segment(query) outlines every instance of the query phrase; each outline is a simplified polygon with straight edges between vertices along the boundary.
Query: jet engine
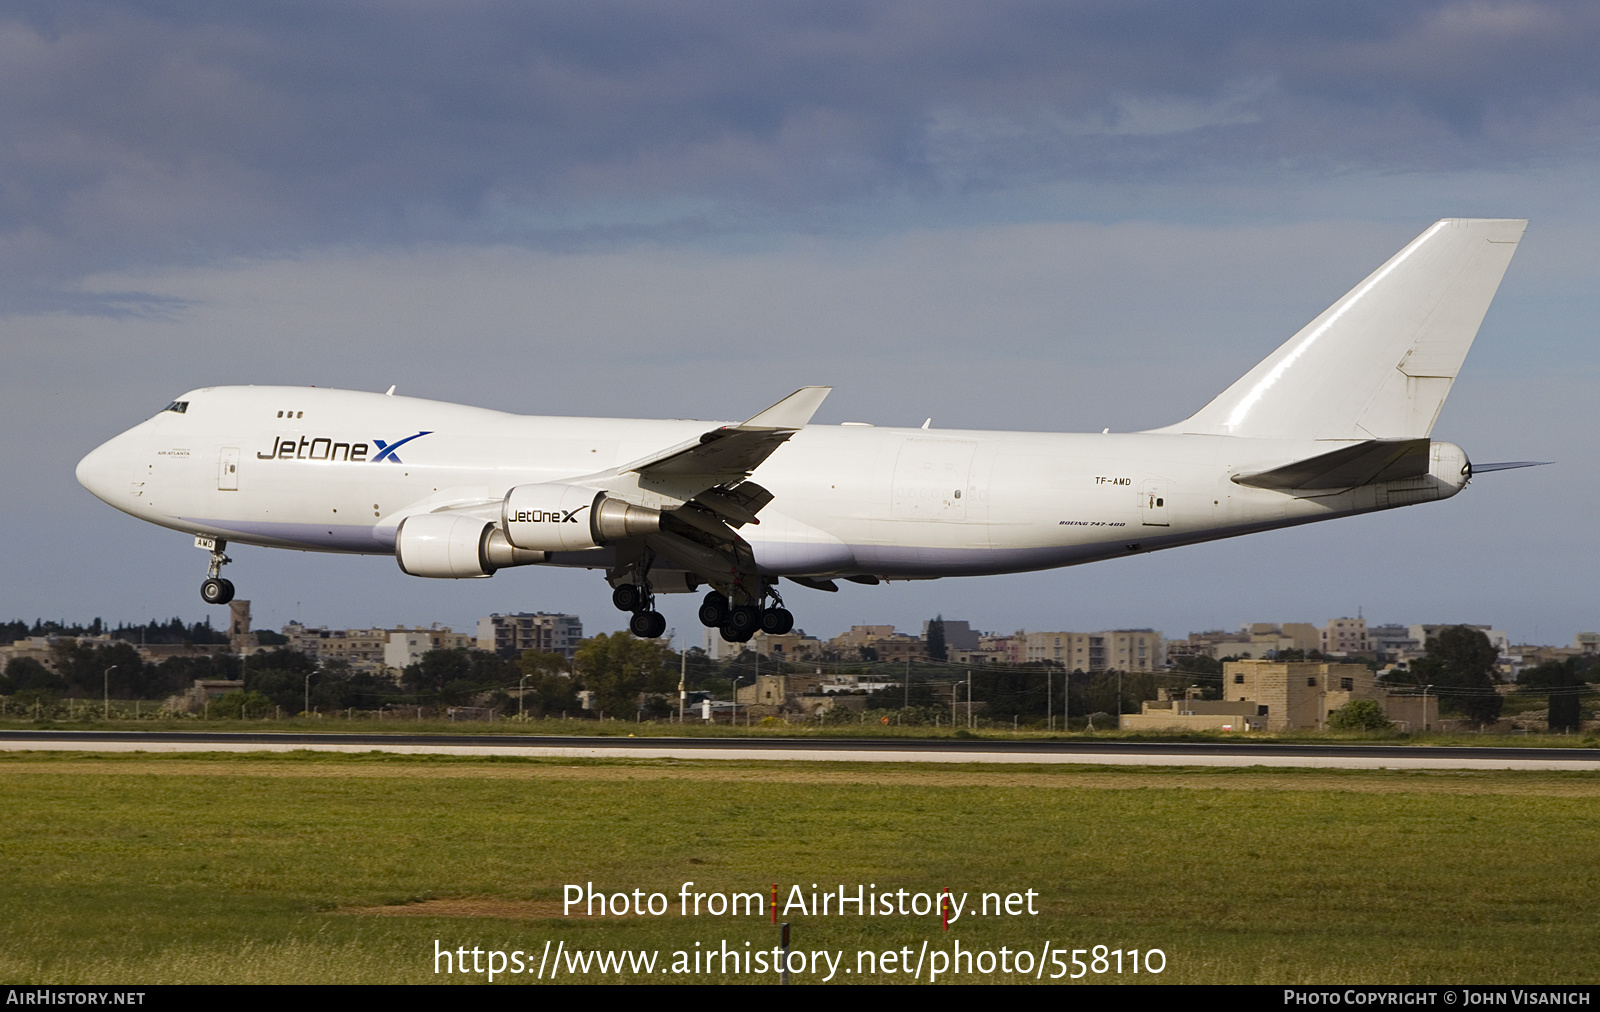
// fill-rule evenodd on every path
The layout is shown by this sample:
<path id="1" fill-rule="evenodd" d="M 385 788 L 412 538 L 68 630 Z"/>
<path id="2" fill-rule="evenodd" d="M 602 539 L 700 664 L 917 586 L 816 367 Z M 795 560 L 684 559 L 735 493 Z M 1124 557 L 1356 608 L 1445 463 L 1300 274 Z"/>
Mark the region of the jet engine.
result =
<path id="1" fill-rule="evenodd" d="M 498 569 L 544 562 L 547 553 L 519 548 L 510 543 L 503 532 L 493 522 L 452 514 L 421 514 L 404 518 L 396 532 L 396 557 L 401 569 L 408 575 L 437 578 L 478 578 L 492 576 Z"/>
<path id="2" fill-rule="evenodd" d="M 513 487 L 505 498 L 502 509 L 502 527 L 510 544 L 517 548 L 544 552 L 592 549 L 610 541 L 653 533 L 659 530 L 661 514 L 658 510 L 634 505 L 590 489 L 560 484 L 530 484 Z"/>

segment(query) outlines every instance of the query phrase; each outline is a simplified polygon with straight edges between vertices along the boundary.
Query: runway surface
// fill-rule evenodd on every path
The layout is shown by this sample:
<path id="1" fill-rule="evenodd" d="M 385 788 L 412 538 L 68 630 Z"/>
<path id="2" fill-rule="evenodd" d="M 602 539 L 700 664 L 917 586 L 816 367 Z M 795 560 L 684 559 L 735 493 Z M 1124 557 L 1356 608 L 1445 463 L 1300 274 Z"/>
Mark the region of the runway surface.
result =
<path id="1" fill-rule="evenodd" d="M 1600 749 L 1568 749 L 1370 745 L 1317 745 L 1238 742 L 1216 743 L 1162 743 L 1082 740 L 1035 742 L 1028 741 L 552 736 L 501 734 L 450 735 L 326 733 L 19 731 L 0 731 L 0 751 L 144 752 L 148 753 L 313 751 L 557 758 L 777 760 L 794 761 L 1183 766 L 1249 766 L 1365 769 L 1600 770 Z"/>

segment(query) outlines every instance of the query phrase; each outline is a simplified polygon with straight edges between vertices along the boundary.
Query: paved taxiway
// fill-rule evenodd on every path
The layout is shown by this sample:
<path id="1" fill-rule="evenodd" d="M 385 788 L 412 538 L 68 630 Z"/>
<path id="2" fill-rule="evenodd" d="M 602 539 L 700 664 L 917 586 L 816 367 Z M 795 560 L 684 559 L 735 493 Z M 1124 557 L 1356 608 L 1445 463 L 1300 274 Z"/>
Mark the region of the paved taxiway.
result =
<path id="1" fill-rule="evenodd" d="M 1447 769 L 1600 770 L 1600 750 L 1487 747 L 1440 747 L 1377 745 L 1316 745 L 1238 742 L 1216 743 L 1162 743 L 1088 740 L 1058 741 L 920 740 L 554 736 L 498 734 L 443 735 L 322 733 L 0 731 L 0 751 L 144 752 L 148 753 L 316 751 L 556 758 L 781 760 L 790 761 L 1297 767 L 1352 769 Z"/>

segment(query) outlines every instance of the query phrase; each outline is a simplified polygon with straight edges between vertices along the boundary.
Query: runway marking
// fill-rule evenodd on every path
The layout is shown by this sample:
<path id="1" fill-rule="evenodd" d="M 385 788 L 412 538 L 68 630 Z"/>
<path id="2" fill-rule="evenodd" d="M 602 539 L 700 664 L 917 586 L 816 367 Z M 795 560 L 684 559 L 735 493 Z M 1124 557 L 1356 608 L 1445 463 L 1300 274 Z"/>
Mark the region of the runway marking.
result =
<path id="1" fill-rule="evenodd" d="M 1364 769 L 1560 770 L 1600 771 L 1600 753 L 1592 759 L 1556 758 L 1419 756 L 1322 756 L 1251 754 L 1245 755 L 1067 752 L 945 752 L 921 750 L 740 749 L 669 746 L 567 747 L 543 745 L 457 745 L 294 743 L 125 742 L 49 740 L 34 742 L 0 740 L 0 751 L 192 753 L 201 752 L 285 752 L 298 751 L 354 753 L 383 752 L 407 755 L 503 756 L 582 759 L 644 759 L 1032 765 L 1187 766 Z"/>

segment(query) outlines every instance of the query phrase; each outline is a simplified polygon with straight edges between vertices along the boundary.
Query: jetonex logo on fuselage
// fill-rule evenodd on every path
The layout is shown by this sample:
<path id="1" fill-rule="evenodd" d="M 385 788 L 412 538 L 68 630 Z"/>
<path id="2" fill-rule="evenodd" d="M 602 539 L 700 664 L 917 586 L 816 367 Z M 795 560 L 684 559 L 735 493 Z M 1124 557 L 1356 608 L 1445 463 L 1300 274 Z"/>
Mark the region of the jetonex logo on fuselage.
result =
<path id="1" fill-rule="evenodd" d="M 404 463 L 395 452 L 410 441 L 431 434 L 431 431 L 420 431 L 415 434 L 393 442 L 377 439 L 367 442 L 349 442 L 337 441 L 330 437 L 283 437 L 276 437 L 272 450 L 266 453 L 258 452 L 255 457 L 262 460 L 303 460 Z"/>

